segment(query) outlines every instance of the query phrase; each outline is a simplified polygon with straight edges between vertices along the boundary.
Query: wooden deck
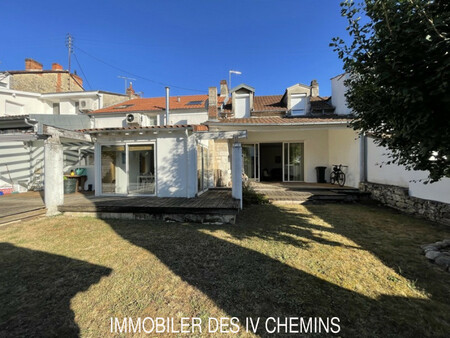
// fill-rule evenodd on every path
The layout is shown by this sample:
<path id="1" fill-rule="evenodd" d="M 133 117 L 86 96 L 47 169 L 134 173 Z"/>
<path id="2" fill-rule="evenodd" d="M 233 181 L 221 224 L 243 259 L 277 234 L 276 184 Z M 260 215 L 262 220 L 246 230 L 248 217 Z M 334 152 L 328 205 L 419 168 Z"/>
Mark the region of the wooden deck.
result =
<path id="1" fill-rule="evenodd" d="M 301 203 L 317 201 L 326 202 L 351 201 L 355 200 L 360 193 L 358 189 L 350 187 L 341 187 L 337 185 L 333 185 L 328 183 L 278 182 L 251 182 L 251 186 L 259 193 L 264 195 L 270 202 Z"/>
<path id="2" fill-rule="evenodd" d="M 166 197 L 168 198 L 141 196 L 105 196 L 97 197 L 92 194 L 78 194 L 65 195 L 65 203 L 57 209 L 61 212 L 73 216 L 95 216 L 101 218 L 150 219 L 158 219 L 179 221 L 234 223 L 235 218 L 239 211 L 240 201 L 232 198 L 230 189 L 214 189 L 206 192 L 198 197 L 190 198 Z"/>
<path id="3" fill-rule="evenodd" d="M 43 216 L 46 212 L 43 199 L 43 194 L 38 192 L 27 192 L 27 193 L 0 195 L 0 225 L 32 218 Z"/>

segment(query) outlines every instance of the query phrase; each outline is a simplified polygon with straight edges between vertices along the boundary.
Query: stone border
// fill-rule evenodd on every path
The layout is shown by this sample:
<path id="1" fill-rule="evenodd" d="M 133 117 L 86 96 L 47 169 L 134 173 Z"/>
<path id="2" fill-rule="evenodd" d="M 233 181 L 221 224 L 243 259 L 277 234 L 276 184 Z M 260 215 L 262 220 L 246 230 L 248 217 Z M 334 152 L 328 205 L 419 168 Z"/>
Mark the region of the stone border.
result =
<path id="1" fill-rule="evenodd" d="M 444 239 L 446 240 L 435 242 L 436 243 L 422 245 L 421 248 L 422 248 L 426 258 L 440 266 L 445 270 L 450 272 L 450 252 L 441 252 L 442 249 L 450 248 L 450 239 Z"/>
<path id="2" fill-rule="evenodd" d="M 407 188 L 397 186 L 366 182 L 364 183 L 360 183 L 360 190 L 371 194 L 371 198 L 380 202 L 385 205 L 407 213 L 449 226 L 450 226 L 450 204 L 429 200 L 422 199 L 410 196 Z"/>

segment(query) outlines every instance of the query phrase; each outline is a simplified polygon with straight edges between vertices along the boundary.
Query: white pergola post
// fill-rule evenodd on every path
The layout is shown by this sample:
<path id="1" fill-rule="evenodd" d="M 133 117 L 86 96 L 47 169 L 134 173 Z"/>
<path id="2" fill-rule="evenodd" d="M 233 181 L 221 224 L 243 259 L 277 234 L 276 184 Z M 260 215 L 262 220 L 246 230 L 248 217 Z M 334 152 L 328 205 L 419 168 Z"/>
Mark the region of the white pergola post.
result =
<path id="1" fill-rule="evenodd" d="M 64 203 L 64 192 L 63 169 L 63 147 L 57 135 L 49 138 L 44 142 L 44 181 L 45 205 L 47 209 L 47 215 L 51 216 L 52 215 L 58 214 L 58 207 Z"/>
<path id="2" fill-rule="evenodd" d="M 240 200 L 240 208 L 242 209 L 243 204 L 242 197 L 242 148 L 241 143 L 235 141 L 233 145 L 232 152 L 232 197 Z"/>

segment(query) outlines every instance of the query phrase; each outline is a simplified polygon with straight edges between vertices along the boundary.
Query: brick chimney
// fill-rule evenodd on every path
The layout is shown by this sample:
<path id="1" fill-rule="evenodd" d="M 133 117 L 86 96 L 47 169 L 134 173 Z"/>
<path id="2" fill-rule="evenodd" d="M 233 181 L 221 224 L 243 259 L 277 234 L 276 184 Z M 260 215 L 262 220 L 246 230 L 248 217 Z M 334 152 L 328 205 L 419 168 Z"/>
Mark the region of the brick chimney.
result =
<path id="1" fill-rule="evenodd" d="M 225 80 L 221 80 L 220 83 L 220 96 L 223 97 L 228 97 L 228 88 L 227 81 Z"/>
<path id="2" fill-rule="evenodd" d="M 55 71 L 60 71 L 58 70 L 62 71 L 63 69 L 63 68 L 60 64 L 56 63 L 52 63 L 52 70 Z"/>
<path id="3" fill-rule="evenodd" d="M 25 61 L 25 70 L 28 71 L 42 71 L 43 69 L 43 65 L 35 60 L 30 58 L 26 58 Z"/>
<path id="4" fill-rule="evenodd" d="M 217 94 L 217 87 L 209 87 L 208 92 L 208 120 L 218 120 L 218 109 L 217 105 L 218 101 Z"/>
<path id="5" fill-rule="evenodd" d="M 311 91 L 310 95 L 311 97 L 315 97 L 319 96 L 319 86 L 317 80 L 316 81 L 315 79 L 311 81 Z"/>
<path id="6" fill-rule="evenodd" d="M 131 83 L 130 81 L 129 86 L 126 91 L 126 94 L 130 99 L 134 97 L 135 95 L 135 91 L 132 86 L 132 81 Z"/>

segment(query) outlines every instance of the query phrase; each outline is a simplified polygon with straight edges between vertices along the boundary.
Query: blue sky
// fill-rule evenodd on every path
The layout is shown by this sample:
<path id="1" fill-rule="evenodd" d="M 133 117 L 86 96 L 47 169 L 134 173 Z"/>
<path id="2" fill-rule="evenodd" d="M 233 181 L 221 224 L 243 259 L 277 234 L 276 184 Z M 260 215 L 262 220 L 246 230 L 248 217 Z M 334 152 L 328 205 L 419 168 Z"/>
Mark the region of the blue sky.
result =
<path id="1" fill-rule="evenodd" d="M 221 79 L 228 79 L 228 70 L 233 69 L 241 71 L 242 75 L 232 77 L 232 86 L 243 82 L 256 88 L 256 95 L 282 94 L 287 87 L 299 82 L 309 84 L 312 79 L 318 79 L 321 95 L 330 95 L 330 78 L 342 72 L 342 63 L 328 45 L 334 36 L 346 37 L 346 20 L 340 16 L 339 1 L 335 0 L 214 0 L 188 1 L 184 0 L 110 1 L 7 1 L 0 1 L 0 12 L 2 16 L 0 70 L 24 70 L 24 59 L 30 57 L 44 64 L 45 69 L 51 68 L 51 62 L 58 62 L 67 70 L 68 60 L 65 40 L 67 32 L 73 34 L 76 59 L 72 56 L 72 66 L 85 81 L 85 89 L 98 89 L 117 92 L 124 92 L 124 81 L 117 76 L 139 77 L 133 83 L 135 90 L 144 92 L 144 97 L 164 96 L 164 84 L 171 86 L 171 94 L 182 95 L 206 93 L 209 86 L 218 86 Z M 86 77 L 82 73 L 77 58 Z"/>

